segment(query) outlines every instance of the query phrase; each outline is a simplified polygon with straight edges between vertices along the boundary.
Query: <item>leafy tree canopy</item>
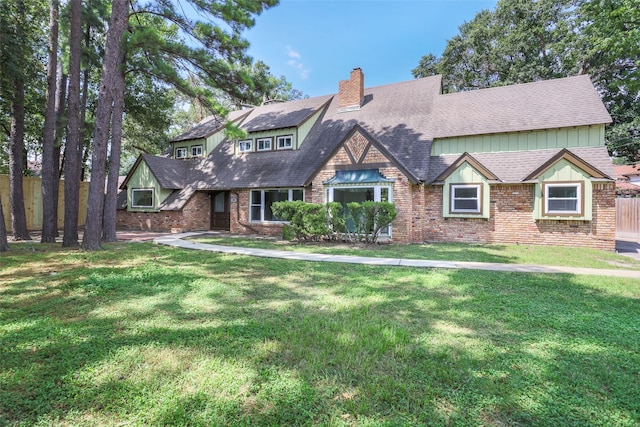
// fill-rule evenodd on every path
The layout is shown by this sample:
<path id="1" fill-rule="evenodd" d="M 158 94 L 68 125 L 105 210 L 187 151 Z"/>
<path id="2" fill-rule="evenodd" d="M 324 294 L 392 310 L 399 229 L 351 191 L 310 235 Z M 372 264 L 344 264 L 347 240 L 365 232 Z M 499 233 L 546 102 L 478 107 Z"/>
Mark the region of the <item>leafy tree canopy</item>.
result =
<path id="1" fill-rule="evenodd" d="M 601 95 L 614 121 L 605 132 L 610 154 L 631 162 L 640 161 L 640 10 L 636 0 L 500 0 L 494 11 L 482 10 L 470 21 L 460 26 L 458 34 L 448 41 L 444 51 L 440 57 L 430 53 L 422 57 L 417 67 L 411 71 L 416 78 L 438 74 L 442 74 L 445 93 L 534 81 L 588 73 Z"/>

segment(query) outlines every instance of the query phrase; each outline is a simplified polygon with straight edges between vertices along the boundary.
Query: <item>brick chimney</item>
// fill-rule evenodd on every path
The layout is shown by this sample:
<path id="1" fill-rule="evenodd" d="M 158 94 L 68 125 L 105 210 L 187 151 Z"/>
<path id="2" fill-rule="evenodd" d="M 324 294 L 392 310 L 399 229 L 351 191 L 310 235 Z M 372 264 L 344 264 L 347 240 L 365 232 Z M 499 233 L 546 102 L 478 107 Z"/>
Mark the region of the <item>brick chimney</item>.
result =
<path id="1" fill-rule="evenodd" d="M 343 80 L 339 82 L 339 112 L 359 110 L 361 107 L 364 96 L 364 74 L 360 68 L 356 68 L 351 71 L 349 80 Z"/>

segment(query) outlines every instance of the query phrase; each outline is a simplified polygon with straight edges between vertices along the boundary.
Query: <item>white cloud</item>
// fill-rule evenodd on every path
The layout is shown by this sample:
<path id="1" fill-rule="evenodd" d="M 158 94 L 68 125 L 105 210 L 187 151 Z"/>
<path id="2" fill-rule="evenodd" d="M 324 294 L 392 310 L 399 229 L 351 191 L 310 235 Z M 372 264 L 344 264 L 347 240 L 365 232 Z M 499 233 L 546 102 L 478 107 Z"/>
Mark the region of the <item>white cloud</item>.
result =
<path id="1" fill-rule="evenodd" d="M 300 53 L 295 50 L 289 46 L 286 47 L 288 58 L 292 58 L 286 63 L 297 71 L 298 75 L 302 80 L 306 80 L 309 76 L 311 70 L 307 67 L 301 62 L 301 57 Z"/>

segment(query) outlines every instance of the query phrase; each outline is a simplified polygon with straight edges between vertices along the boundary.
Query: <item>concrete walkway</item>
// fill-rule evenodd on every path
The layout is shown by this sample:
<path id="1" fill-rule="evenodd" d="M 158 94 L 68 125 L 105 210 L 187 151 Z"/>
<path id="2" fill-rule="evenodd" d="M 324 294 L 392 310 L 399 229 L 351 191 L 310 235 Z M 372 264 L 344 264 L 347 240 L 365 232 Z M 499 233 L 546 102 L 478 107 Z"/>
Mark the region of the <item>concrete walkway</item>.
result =
<path id="1" fill-rule="evenodd" d="M 438 261 L 428 260 L 366 257 L 339 255 L 316 254 L 277 250 L 237 247 L 207 244 L 186 240 L 184 238 L 202 234 L 197 232 L 159 236 L 153 240 L 157 244 L 188 249 L 261 257 L 305 261 L 374 265 L 381 266 L 398 266 L 424 268 L 462 269 L 488 270 L 492 271 L 564 274 L 589 275 L 616 277 L 640 278 L 640 271 L 552 266 L 543 266 L 516 264 L 471 262 Z"/>

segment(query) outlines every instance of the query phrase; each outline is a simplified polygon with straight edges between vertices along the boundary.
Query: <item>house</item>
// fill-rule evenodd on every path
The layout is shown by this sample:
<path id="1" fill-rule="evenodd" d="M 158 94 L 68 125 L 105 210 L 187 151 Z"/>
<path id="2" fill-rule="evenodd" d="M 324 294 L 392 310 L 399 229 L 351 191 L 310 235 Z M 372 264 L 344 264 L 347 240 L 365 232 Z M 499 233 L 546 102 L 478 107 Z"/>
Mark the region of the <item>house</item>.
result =
<path id="1" fill-rule="evenodd" d="M 629 198 L 630 197 L 640 197 L 640 164 L 636 164 L 634 165 L 614 165 L 614 171 L 617 177 L 616 184 L 616 191 L 617 197 Z"/>
<path id="2" fill-rule="evenodd" d="M 229 230 L 234 233 L 281 234 L 282 223 L 270 212 L 273 201 L 302 200 L 317 203 L 373 200 L 394 202 L 398 215 L 387 234 L 395 242 L 466 242 L 546 244 L 615 249 L 615 174 L 604 143 L 604 129 L 611 119 L 587 75 L 443 95 L 440 75 L 365 89 L 363 71 L 356 67 L 348 80 L 340 81 L 338 94 L 266 105 L 231 113 L 227 120 L 246 132 L 242 138 L 227 138 L 223 122 L 211 117 L 172 141 L 172 157 L 140 156 L 121 187 L 126 190 L 126 200 L 118 214 L 118 226 L 123 229 L 180 230 Z"/>

